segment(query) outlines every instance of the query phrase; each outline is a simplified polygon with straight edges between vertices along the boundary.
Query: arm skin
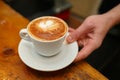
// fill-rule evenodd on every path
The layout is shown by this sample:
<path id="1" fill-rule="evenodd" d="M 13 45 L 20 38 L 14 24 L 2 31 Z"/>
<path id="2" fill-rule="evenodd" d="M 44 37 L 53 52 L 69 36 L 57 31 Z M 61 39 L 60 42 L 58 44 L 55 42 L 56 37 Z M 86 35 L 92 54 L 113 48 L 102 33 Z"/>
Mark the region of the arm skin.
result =
<path id="1" fill-rule="evenodd" d="M 82 48 L 78 53 L 77 58 L 76 56 L 75 62 L 84 59 L 90 55 L 93 51 L 101 46 L 102 42 L 105 37 L 107 33 L 112 27 L 114 25 L 120 23 L 120 4 L 118 4 L 118 5 L 109 11 L 103 14 L 94 15 L 87 17 L 84 21 L 76 30 L 71 28 L 70 29 L 70 34 L 67 38 L 68 43 L 73 43 L 71 42 L 77 41 L 79 46 L 82 46 Z"/>

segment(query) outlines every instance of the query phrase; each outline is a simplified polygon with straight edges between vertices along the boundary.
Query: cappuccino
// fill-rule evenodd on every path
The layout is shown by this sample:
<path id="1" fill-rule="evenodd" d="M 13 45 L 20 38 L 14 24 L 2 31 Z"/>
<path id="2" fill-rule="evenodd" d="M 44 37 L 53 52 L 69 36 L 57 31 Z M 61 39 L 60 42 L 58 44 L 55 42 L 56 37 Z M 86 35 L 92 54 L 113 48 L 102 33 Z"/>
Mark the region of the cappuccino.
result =
<path id="1" fill-rule="evenodd" d="M 28 33 L 34 38 L 38 40 L 49 41 L 58 39 L 64 36 L 66 33 L 68 29 L 68 27 L 66 23 L 61 19 L 54 17 L 46 16 L 48 17 L 44 17 L 38 18 L 32 21 L 28 26 Z"/>
<path id="2" fill-rule="evenodd" d="M 34 49 L 36 52 L 37 53 L 43 56 L 52 56 L 57 54 L 61 51 L 63 43 L 64 42 L 68 32 L 68 25 L 61 19 L 56 17 L 50 16 L 43 16 L 45 17 L 40 17 L 33 20 L 27 25 L 27 29 L 21 29 L 19 35 L 20 33 L 20 37 L 25 40 L 31 42 L 33 45 Z"/>

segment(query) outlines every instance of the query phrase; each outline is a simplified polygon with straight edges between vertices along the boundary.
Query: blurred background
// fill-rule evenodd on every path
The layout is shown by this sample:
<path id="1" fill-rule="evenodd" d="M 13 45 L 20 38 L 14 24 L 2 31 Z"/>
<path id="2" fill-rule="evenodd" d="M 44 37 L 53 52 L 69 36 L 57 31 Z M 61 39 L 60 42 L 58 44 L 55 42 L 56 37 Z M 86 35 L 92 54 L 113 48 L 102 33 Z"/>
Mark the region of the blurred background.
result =
<path id="1" fill-rule="evenodd" d="M 48 15 L 55 15 L 62 12 L 66 11 L 67 12 L 68 8 L 70 11 L 70 13 L 72 13 L 82 18 L 84 18 L 92 14 L 96 14 L 97 12 L 97 10 L 101 2 L 101 0 L 76 0 L 72 1 L 74 0 L 3 0 L 7 3 L 13 8 L 17 11 L 21 13 L 24 16 L 30 19 L 32 19 L 39 16 Z M 68 15 L 66 14 L 65 15 L 68 17 Z"/>
<path id="2" fill-rule="evenodd" d="M 8 4 L 14 9 L 25 17 L 31 20 L 38 17 L 43 16 L 48 16 L 50 15 L 59 17 L 63 19 L 69 23 L 70 25 L 70 27 L 77 28 L 84 20 L 87 17 L 94 14 L 101 14 L 109 10 L 119 3 L 120 1 L 120 0 L 3 0 Z M 119 25 L 115 25 L 118 26 L 119 26 L 119 28 L 117 27 L 114 28 L 110 30 L 105 38 L 101 47 L 93 52 L 86 60 L 86 61 L 103 74 L 111 80 L 119 80 L 120 64 L 120 45 L 120 26 Z"/>

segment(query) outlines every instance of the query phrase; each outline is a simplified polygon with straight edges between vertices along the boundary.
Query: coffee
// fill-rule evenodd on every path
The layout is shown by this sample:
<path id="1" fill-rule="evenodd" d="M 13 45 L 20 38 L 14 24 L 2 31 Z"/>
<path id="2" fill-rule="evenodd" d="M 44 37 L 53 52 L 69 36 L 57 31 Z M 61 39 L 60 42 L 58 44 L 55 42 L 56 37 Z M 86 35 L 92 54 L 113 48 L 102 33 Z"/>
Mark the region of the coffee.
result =
<path id="1" fill-rule="evenodd" d="M 67 35 L 66 35 L 68 32 L 68 25 L 62 20 L 56 17 L 48 16 L 43 16 L 45 17 L 40 17 L 33 20 L 27 25 L 27 29 L 21 29 L 19 35 L 20 33 L 20 37 L 25 40 L 32 43 L 34 48 L 33 48 L 36 52 L 37 53 L 43 56 L 52 56 L 58 54 L 62 49 L 63 42 L 64 42 Z"/>
<path id="2" fill-rule="evenodd" d="M 40 18 L 34 20 L 29 24 L 28 31 L 31 35 L 33 37 L 39 40 L 48 41 L 54 40 L 58 39 L 66 34 L 68 27 L 67 29 L 67 24 L 62 20 L 58 18 L 54 17 L 50 17 L 49 16 Z"/>

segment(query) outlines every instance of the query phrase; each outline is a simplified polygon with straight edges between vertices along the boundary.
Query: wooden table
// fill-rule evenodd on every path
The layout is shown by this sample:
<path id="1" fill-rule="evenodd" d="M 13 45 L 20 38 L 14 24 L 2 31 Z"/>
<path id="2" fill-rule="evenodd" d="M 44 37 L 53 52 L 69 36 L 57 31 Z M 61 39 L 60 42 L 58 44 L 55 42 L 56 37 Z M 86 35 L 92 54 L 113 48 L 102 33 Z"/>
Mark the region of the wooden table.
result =
<path id="1" fill-rule="evenodd" d="M 20 29 L 26 27 L 29 21 L 18 13 L 11 8 L 1 0 L 0 1 L 0 80 L 108 80 L 108 79 L 95 69 L 91 66 L 85 61 L 81 61 L 77 63 L 73 63 L 69 66 L 61 70 L 53 72 L 43 72 L 34 70 L 26 66 L 21 60 L 18 55 L 18 45 L 20 40 L 19 33 Z"/>

